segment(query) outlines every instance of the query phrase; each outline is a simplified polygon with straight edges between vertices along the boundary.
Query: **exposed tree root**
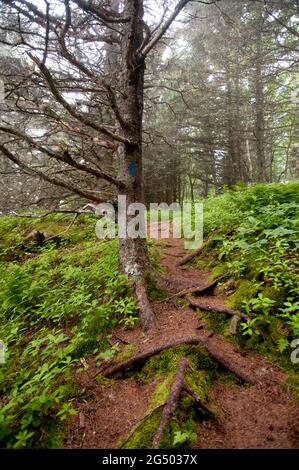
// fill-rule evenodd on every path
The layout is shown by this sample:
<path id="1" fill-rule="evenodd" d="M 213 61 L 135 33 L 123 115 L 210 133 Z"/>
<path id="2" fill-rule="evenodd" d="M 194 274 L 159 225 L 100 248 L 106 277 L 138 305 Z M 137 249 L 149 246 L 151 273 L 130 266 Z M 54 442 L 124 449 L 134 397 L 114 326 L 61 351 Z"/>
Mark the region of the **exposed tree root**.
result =
<path id="1" fill-rule="evenodd" d="M 114 333 L 113 332 L 113 337 L 116 341 L 121 342 L 121 343 L 126 345 L 130 344 L 130 342 L 120 337 Z M 114 343 L 115 342 L 112 342 L 112 346 Z M 110 342 L 109 343 L 110 345 Z"/>
<path id="2" fill-rule="evenodd" d="M 153 275 L 155 281 L 157 286 L 159 289 L 169 291 L 174 293 L 184 289 L 190 289 L 198 287 L 198 284 L 195 282 L 191 282 L 184 279 L 179 279 L 169 276 L 163 275 L 160 273 L 155 272 Z"/>
<path id="3" fill-rule="evenodd" d="M 176 263 L 176 265 L 177 267 L 182 266 L 186 264 L 201 253 L 203 250 L 203 246 L 197 249 L 197 250 L 193 252 L 188 254 Z"/>
<path id="4" fill-rule="evenodd" d="M 220 277 L 216 279 L 205 287 L 195 286 L 197 287 L 192 287 L 182 290 L 179 292 L 172 295 L 166 299 L 165 299 L 159 302 L 163 303 L 161 302 L 166 302 L 173 299 L 174 298 L 182 297 L 188 294 L 204 295 L 205 294 L 209 291 L 213 289 L 225 276 L 220 276 Z"/>
<path id="5" fill-rule="evenodd" d="M 187 368 L 190 366 L 189 362 L 187 358 L 182 357 L 179 362 L 177 371 L 174 377 L 170 392 L 165 404 L 162 414 L 159 426 L 153 439 L 152 444 L 153 448 L 157 448 L 159 442 L 163 434 L 165 428 L 169 422 L 177 406 L 179 400 L 180 394 L 184 384 L 184 379 Z"/>
<path id="6" fill-rule="evenodd" d="M 177 346 L 184 344 L 198 345 L 199 344 L 206 345 L 204 344 L 208 341 L 204 338 L 196 337 L 185 337 L 170 341 L 159 346 L 152 348 L 147 351 L 140 353 L 114 366 L 105 369 L 99 372 L 106 377 L 110 377 L 117 373 L 122 371 L 135 365 L 153 356 L 158 354 L 164 350 Z"/>
<path id="7" fill-rule="evenodd" d="M 241 319 L 239 315 L 234 315 L 231 320 L 230 324 L 230 328 L 229 331 L 231 335 L 236 335 L 237 333 L 238 325 Z"/>
<path id="8" fill-rule="evenodd" d="M 230 355 L 225 356 L 221 350 L 219 351 L 218 347 L 210 342 L 210 343 L 204 345 L 212 357 L 228 370 L 234 374 L 243 381 L 254 385 L 259 383 L 258 377 L 250 371 L 248 371 L 246 367 L 240 366 L 236 361 L 235 363 L 233 359 Z M 234 353 L 237 355 L 239 353 Z"/>
<path id="9" fill-rule="evenodd" d="M 212 415 L 214 414 L 212 410 L 206 405 L 203 403 L 201 399 L 186 382 L 185 380 L 183 383 L 183 391 L 184 391 L 194 399 L 195 401 L 199 406 L 201 408 L 208 414 Z"/>
<path id="10" fill-rule="evenodd" d="M 163 434 L 163 432 L 171 417 L 178 403 L 180 392 L 184 392 L 193 398 L 196 403 L 205 413 L 209 415 L 214 416 L 214 412 L 205 404 L 203 403 L 201 399 L 185 381 L 185 373 L 189 364 L 187 358 L 182 358 L 179 362 L 178 366 L 178 370 L 173 380 L 173 384 L 171 388 L 170 393 L 167 400 L 146 412 L 141 419 L 130 431 L 120 445 L 122 449 L 125 445 L 139 428 L 143 425 L 145 421 L 162 408 L 164 408 L 160 421 L 160 425 L 158 429 L 154 438 L 158 439 L 157 443 L 153 442 L 153 447 L 157 447 L 158 444 Z M 180 377 L 177 376 L 181 374 L 180 370 L 183 366 L 184 372 L 181 377 L 181 386 L 179 382 L 180 389 L 178 394 L 178 398 L 174 404 L 173 412 L 170 407 L 170 402 L 173 398 L 174 391 L 176 378 L 180 381 Z M 163 419 L 165 420 L 166 415 L 166 422 L 163 427 Z M 163 428 L 161 431 L 161 426 Z M 184 364 L 181 362 L 184 361 Z"/>
<path id="11" fill-rule="evenodd" d="M 162 403 L 160 404 L 154 408 L 149 410 L 141 419 L 130 431 L 126 436 L 124 440 L 122 440 L 120 447 L 121 448 L 125 447 L 124 446 L 130 439 L 138 429 L 142 426 L 145 421 L 149 418 L 157 411 L 164 407 L 165 403 Z"/>
<path id="12" fill-rule="evenodd" d="M 206 303 L 203 299 L 194 299 L 190 297 L 186 297 L 186 298 L 192 308 L 199 308 L 206 311 L 210 311 L 218 313 L 220 313 L 233 316 L 237 316 L 244 319 L 245 320 L 249 320 L 249 317 L 244 313 L 240 311 L 231 309 L 229 307 L 221 306 L 223 307 L 214 306 L 216 305 L 211 306 Z"/>
<path id="13" fill-rule="evenodd" d="M 163 255 L 164 256 L 168 256 L 177 257 L 177 258 L 181 257 L 181 254 L 166 252 L 164 250 Z"/>
<path id="14" fill-rule="evenodd" d="M 213 415 L 213 413 L 207 406 L 203 404 L 200 398 L 185 381 L 185 375 L 188 367 L 190 367 L 190 364 L 187 358 L 183 357 L 179 361 L 176 374 L 175 374 L 168 398 L 165 403 L 163 411 L 161 417 L 159 426 L 153 439 L 152 444 L 153 448 L 157 448 L 160 441 L 163 435 L 163 433 L 173 414 L 178 404 L 181 392 L 185 392 L 192 397 L 199 406 L 208 414 Z"/>
<path id="15" fill-rule="evenodd" d="M 247 371 L 245 367 L 241 366 L 235 361 L 233 359 L 231 355 L 224 355 L 206 338 L 195 336 L 183 337 L 155 347 L 144 352 L 138 354 L 118 364 L 99 371 L 95 376 L 101 373 L 105 377 L 110 377 L 117 373 L 129 368 L 167 349 L 185 344 L 194 345 L 201 345 L 209 352 L 211 356 L 225 368 L 233 373 L 242 380 L 251 384 L 258 383 L 258 379 L 251 371 Z"/>
<path id="16" fill-rule="evenodd" d="M 146 286 L 143 280 L 139 279 L 139 280 L 135 281 L 135 294 L 138 306 L 139 306 L 140 314 L 139 312 L 140 322 L 143 330 L 147 333 L 155 326 L 157 326 L 157 320 L 151 305 L 148 299 Z"/>

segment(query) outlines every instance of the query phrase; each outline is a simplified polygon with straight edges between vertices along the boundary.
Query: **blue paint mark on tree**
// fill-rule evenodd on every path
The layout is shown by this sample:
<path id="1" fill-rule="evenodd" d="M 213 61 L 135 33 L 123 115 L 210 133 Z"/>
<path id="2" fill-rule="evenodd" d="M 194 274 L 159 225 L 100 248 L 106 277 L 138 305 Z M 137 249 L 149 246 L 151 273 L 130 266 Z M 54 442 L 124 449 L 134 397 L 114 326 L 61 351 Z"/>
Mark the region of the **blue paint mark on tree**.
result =
<path id="1" fill-rule="evenodd" d="M 137 164 L 136 160 L 132 160 L 130 163 L 128 168 L 130 176 L 135 177 L 136 177 L 137 173 Z"/>

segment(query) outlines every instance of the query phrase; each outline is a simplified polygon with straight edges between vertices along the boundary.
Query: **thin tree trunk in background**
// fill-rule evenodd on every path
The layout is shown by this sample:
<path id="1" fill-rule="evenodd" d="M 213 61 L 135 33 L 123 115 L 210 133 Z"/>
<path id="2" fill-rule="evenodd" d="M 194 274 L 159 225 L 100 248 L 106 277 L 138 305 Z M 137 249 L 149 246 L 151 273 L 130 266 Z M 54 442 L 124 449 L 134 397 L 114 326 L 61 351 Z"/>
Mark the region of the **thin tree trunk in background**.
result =
<path id="1" fill-rule="evenodd" d="M 169 172 L 167 176 L 167 181 L 166 196 L 166 200 L 167 204 L 171 204 L 173 201 L 173 176 L 171 172 Z"/>
<path id="2" fill-rule="evenodd" d="M 217 175 L 216 160 L 215 155 L 213 149 L 210 150 L 211 160 L 211 170 L 212 180 L 216 185 L 217 183 Z M 208 194 L 208 187 L 207 189 L 207 196 Z"/>
<path id="3" fill-rule="evenodd" d="M 177 201 L 181 204 L 182 203 L 181 190 L 181 177 L 182 179 L 181 171 L 180 156 L 177 152 L 176 157 L 176 166 L 177 172 L 176 179 L 177 177 L 176 188 L 176 197 Z"/>
<path id="4" fill-rule="evenodd" d="M 234 174 L 234 156 L 233 133 L 233 128 L 232 105 L 232 96 L 231 79 L 229 70 L 228 68 L 226 73 L 227 85 L 227 124 L 228 146 L 228 152 L 225 170 L 225 183 L 229 186 L 235 183 Z"/>
<path id="5" fill-rule="evenodd" d="M 235 107 L 234 105 L 234 126 L 233 130 L 235 150 L 235 163 L 236 173 L 235 177 L 237 181 L 241 181 L 246 182 L 247 180 L 246 168 L 243 164 L 242 151 L 242 147 L 241 142 L 240 133 L 242 126 L 241 106 L 240 83 L 241 68 L 239 63 L 237 63 L 236 68 L 234 75 Z"/>
<path id="6" fill-rule="evenodd" d="M 226 184 L 231 185 L 235 184 L 243 179 L 242 176 L 242 162 L 240 137 L 239 133 L 240 129 L 240 122 L 241 118 L 240 113 L 240 90 L 239 77 L 240 71 L 238 66 L 236 70 L 232 70 L 231 66 L 228 62 L 226 69 L 227 103 L 227 124 L 228 146 L 228 157 L 225 171 L 227 183 Z"/>
<path id="7" fill-rule="evenodd" d="M 257 34 L 257 41 L 256 45 L 257 49 L 255 63 L 254 82 L 255 80 L 255 131 L 256 145 L 257 167 L 258 170 L 257 175 L 257 180 L 260 182 L 266 181 L 266 172 L 265 149 L 265 127 L 264 104 L 264 92 L 262 68 L 263 55 L 262 38 L 262 26 L 263 22 L 262 13 L 260 10 L 260 15 Z"/>
<path id="8" fill-rule="evenodd" d="M 204 182 L 203 191 L 203 196 L 206 197 L 208 196 L 209 189 L 209 185 L 207 181 Z"/>
<path id="9" fill-rule="evenodd" d="M 250 144 L 248 138 L 247 138 L 245 143 L 246 151 L 244 155 L 245 164 L 246 168 L 247 176 L 247 182 L 251 182 L 252 180 L 252 170 L 253 172 L 252 164 L 250 148 Z"/>
<path id="10" fill-rule="evenodd" d="M 190 196 L 192 204 L 194 203 L 194 180 L 193 180 L 191 175 L 189 173 L 188 175 L 189 182 L 190 188 Z"/>

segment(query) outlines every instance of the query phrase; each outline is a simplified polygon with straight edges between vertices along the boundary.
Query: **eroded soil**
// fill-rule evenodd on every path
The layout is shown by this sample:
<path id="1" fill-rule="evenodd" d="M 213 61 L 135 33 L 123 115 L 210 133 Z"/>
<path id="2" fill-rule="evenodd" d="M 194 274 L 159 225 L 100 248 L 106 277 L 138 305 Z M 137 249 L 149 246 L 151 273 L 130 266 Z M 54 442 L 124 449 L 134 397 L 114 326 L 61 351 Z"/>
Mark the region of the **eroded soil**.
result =
<path id="1" fill-rule="evenodd" d="M 204 315 L 200 317 L 196 312 L 188 307 L 181 307 L 176 298 L 152 303 L 158 322 L 158 327 L 147 337 L 137 326 L 132 330 L 116 329 L 112 338 L 123 345 L 130 344 L 134 353 L 141 352 L 172 340 L 188 336 L 199 336 L 205 338 L 209 343 L 222 357 L 238 366 L 242 370 L 256 379 L 255 385 L 233 385 L 216 382 L 213 388 L 211 398 L 217 410 L 217 418 L 199 423 L 199 438 L 192 448 L 299 448 L 299 408 L 287 391 L 285 373 L 263 357 L 253 352 L 238 352 L 230 342 L 220 335 L 210 333 L 205 326 Z M 65 444 L 69 448 L 113 448 L 117 446 L 120 439 L 126 436 L 132 428 L 143 416 L 149 404 L 152 393 L 156 385 L 156 379 L 147 385 L 137 381 L 134 377 L 112 380 L 98 383 L 95 378 L 97 370 L 92 359 L 88 361 L 88 371 L 74 375 L 74 382 L 86 397 L 72 404 L 80 411 L 71 419 Z M 203 288 L 208 284 L 209 270 L 201 271 L 192 266 L 176 267 L 176 263 L 185 253 L 182 241 L 177 239 L 168 239 L 164 245 L 158 248 L 161 252 L 161 263 L 170 279 L 188 281 Z M 205 296 L 205 301 L 210 307 L 223 305 L 224 299 L 217 295 Z"/>

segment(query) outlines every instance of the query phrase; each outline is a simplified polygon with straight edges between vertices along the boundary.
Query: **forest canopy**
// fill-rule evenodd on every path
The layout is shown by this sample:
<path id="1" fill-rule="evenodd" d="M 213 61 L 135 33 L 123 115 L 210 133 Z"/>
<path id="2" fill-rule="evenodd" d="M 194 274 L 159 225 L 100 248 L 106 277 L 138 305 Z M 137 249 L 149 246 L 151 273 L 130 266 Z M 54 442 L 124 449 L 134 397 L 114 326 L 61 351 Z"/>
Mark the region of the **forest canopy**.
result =
<path id="1" fill-rule="evenodd" d="M 298 82 L 295 71 L 298 54 L 298 34 L 296 28 L 298 17 L 298 3 L 289 0 L 243 1 L 226 0 L 211 2 L 179 2 L 180 7 L 187 4 L 161 41 L 155 42 L 155 31 L 160 32 L 158 18 L 170 18 L 175 2 L 165 2 L 164 16 L 159 2 L 144 2 L 143 39 L 146 55 L 151 47 L 144 75 L 143 156 L 145 196 L 147 202 L 182 200 L 240 182 L 287 181 L 298 176 L 298 148 L 296 144 L 296 111 L 298 103 Z M 76 200 L 107 200 L 116 196 L 118 189 L 119 157 L 116 150 L 124 139 L 121 131 L 126 127 L 121 111 L 121 76 L 124 65 L 120 56 L 124 48 L 124 29 L 128 23 L 116 20 L 123 8 L 121 1 L 105 2 L 105 7 L 90 9 L 85 2 L 56 1 L 47 2 L 1 1 L 1 79 L 4 86 L 4 99 L 1 104 L 1 144 L 14 155 L 14 159 L 1 152 L 1 211 L 6 212 L 19 207 L 58 207 L 62 200 L 73 207 L 81 203 Z M 113 10 L 113 18 L 106 19 Z"/>

